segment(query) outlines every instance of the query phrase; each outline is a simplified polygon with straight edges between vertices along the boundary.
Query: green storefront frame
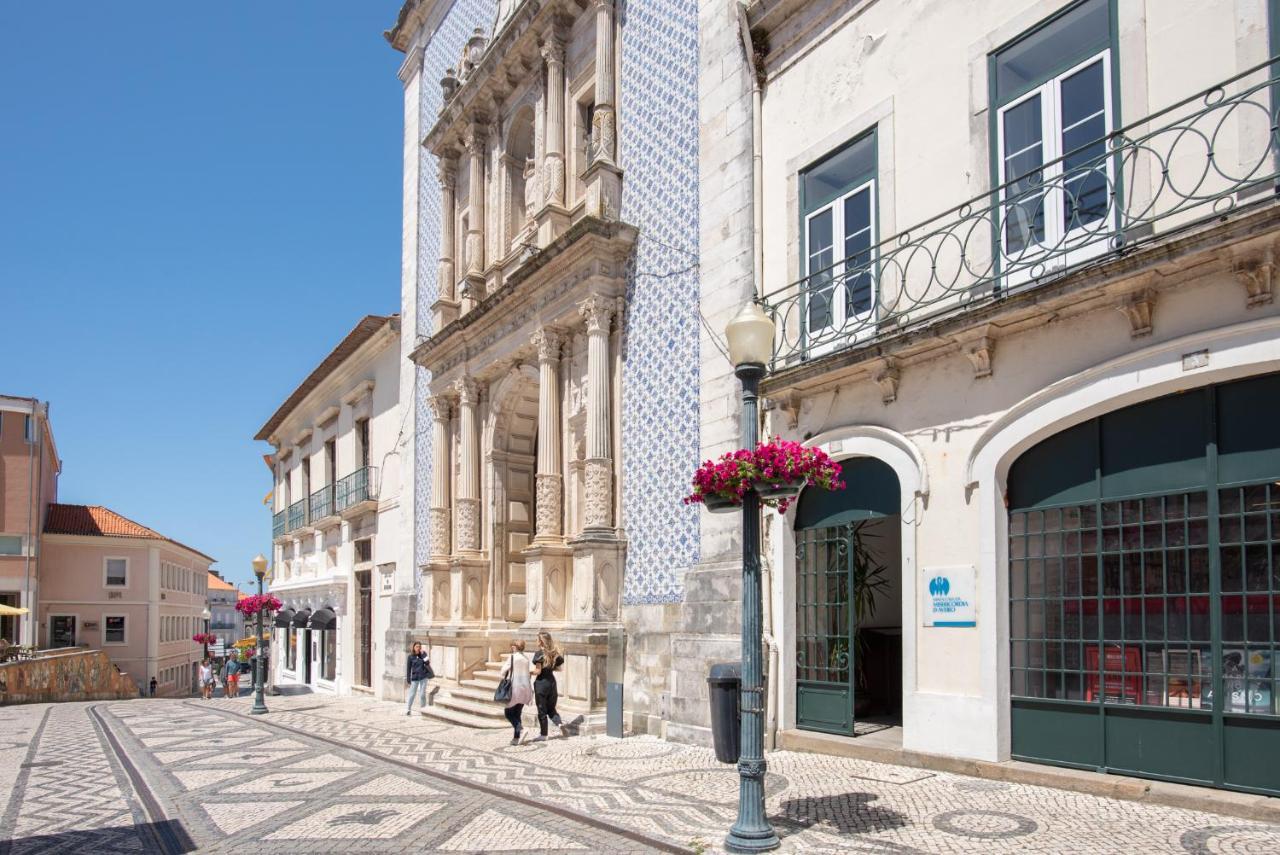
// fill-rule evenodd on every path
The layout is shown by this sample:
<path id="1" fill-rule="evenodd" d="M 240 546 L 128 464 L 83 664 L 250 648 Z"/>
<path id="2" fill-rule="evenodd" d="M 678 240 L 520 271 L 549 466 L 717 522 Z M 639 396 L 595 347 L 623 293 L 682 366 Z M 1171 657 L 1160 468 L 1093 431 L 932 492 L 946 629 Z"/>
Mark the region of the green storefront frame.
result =
<path id="1" fill-rule="evenodd" d="M 1275 795 L 1280 788 L 1280 655 L 1280 434 L 1280 375 L 1267 375 L 1170 395 L 1110 413 L 1058 433 L 1025 452 L 1009 470 L 1011 754 L 1018 759 Z"/>

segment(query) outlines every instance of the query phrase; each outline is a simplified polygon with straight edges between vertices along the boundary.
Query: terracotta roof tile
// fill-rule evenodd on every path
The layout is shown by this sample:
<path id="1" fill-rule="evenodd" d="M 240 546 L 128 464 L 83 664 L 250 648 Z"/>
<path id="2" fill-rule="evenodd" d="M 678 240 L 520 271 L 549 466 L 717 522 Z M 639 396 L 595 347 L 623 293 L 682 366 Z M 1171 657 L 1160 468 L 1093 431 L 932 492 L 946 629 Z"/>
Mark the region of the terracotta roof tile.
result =
<path id="1" fill-rule="evenodd" d="M 153 539 L 168 542 L 200 555 L 213 563 L 215 559 L 123 516 L 103 506 L 93 506 L 62 504 L 50 504 L 44 527 L 45 534 Z"/>
<path id="2" fill-rule="evenodd" d="M 235 590 L 234 586 L 225 581 L 215 574 L 209 571 L 208 576 L 208 588 L 211 590 Z"/>

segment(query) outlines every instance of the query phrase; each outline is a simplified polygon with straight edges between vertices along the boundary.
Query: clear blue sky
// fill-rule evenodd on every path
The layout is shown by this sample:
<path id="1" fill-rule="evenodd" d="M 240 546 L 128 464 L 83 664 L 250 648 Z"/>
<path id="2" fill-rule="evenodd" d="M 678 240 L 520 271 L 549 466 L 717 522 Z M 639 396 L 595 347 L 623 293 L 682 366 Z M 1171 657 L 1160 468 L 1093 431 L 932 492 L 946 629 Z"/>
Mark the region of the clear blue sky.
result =
<path id="1" fill-rule="evenodd" d="M 380 36 L 398 12 L 399 0 L 242 3 L 79 2 L 0 2 L 0 301 L 0 392 L 46 399 L 64 466 L 59 495 L 64 502 L 104 505 L 219 559 L 216 566 L 233 582 L 251 580 L 250 558 L 270 552 L 269 511 L 260 501 L 272 484 L 253 434 L 294 387 L 364 314 L 399 310 L 402 90 L 395 73 L 402 58 Z"/>

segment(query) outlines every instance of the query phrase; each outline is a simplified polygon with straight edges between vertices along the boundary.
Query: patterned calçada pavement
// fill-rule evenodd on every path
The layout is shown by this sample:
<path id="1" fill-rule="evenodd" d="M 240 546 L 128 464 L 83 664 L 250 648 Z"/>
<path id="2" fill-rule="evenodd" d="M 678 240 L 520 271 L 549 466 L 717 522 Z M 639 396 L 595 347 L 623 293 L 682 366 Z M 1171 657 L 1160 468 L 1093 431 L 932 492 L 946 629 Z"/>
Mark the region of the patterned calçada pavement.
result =
<path id="1" fill-rule="evenodd" d="M 0 855 L 54 852 L 505 852 L 601 853 L 716 851 L 736 812 L 737 774 L 708 751 L 649 738 L 577 737 L 511 746 L 502 731 L 477 732 L 404 714 L 399 704 L 310 696 L 270 698 L 270 715 L 249 717 L 249 700 L 152 700 L 0 708 L 0 785 L 6 792 L 0 824 Z M 1280 827 L 1183 809 L 833 757 L 776 751 L 770 755 L 767 808 L 787 851 L 822 853 L 1280 853 Z"/>

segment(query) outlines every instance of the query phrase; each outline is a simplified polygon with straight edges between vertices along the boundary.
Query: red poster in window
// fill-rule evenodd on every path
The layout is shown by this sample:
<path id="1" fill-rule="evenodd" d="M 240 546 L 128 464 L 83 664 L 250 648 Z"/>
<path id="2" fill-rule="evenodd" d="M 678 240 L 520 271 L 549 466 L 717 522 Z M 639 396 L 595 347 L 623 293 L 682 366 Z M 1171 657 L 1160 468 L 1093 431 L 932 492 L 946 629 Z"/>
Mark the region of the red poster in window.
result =
<path id="1" fill-rule="evenodd" d="M 1086 648 L 1086 701 L 1098 700 L 1100 681 L 1103 687 L 1103 700 L 1107 703 L 1139 703 L 1142 680 L 1139 646 L 1105 645 L 1104 667 L 1099 669 L 1099 647 L 1091 646 Z"/>

